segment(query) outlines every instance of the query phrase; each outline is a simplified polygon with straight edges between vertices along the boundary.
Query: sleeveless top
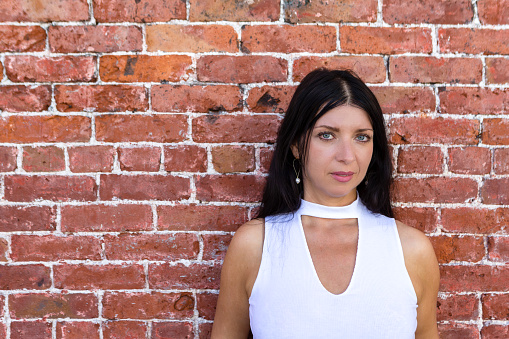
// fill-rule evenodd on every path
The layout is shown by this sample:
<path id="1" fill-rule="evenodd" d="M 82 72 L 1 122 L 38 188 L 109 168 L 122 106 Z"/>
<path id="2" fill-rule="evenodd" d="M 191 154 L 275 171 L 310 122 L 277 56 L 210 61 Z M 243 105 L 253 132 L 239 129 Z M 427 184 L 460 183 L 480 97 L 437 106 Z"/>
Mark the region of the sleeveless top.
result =
<path id="1" fill-rule="evenodd" d="M 399 339 L 414 338 L 417 325 L 417 298 L 411 281 L 405 266 L 402 248 L 394 219 L 370 212 L 357 197 L 356 202 L 344 207 L 330 207 L 312 203 L 302 200 L 300 209 L 294 213 L 274 216 L 265 218 L 265 233 L 261 263 L 249 300 L 249 310 L 250 324 L 254 339 L 285 338 L 291 339 L 330 338 L 352 339 L 375 338 Z M 347 289 L 342 294 L 332 294 L 322 285 L 315 270 L 307 244 L 301 221 L 301 215 L 332 219 L 358 218 L 358 243 L 354 271 Z"/>

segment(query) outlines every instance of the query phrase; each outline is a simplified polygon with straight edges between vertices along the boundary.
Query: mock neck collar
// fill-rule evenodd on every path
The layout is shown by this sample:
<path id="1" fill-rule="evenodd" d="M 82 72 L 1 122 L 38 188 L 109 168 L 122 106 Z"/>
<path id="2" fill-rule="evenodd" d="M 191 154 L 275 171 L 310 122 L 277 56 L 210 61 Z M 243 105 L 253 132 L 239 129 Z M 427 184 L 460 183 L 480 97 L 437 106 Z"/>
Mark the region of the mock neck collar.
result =
<path id="1" fill-rule="evenodd" d="M 358 194 L 356 200 L 350 204 L 346 206 L 335 207 L 322 205 L 320 204 L 314 203 L 301 199 L 301 205 L 298 211 L 300 215 L 305 215 L 315 217 L 330 219 L 342 219 L 359 218 L 361 212 L 361 208 L 362 204 L 359 199 Z"/>

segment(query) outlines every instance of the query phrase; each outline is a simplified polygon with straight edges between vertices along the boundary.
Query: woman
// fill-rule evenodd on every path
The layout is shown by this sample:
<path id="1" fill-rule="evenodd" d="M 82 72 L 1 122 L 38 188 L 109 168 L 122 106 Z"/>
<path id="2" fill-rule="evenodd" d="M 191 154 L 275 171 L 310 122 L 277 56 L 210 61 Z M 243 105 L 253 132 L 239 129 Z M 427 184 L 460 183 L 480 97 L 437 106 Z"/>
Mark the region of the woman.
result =
<path id="1" fill-rule="evenodd" d="M 431 244 L 423 233 L 393 219 L 389 194 L 392 167 L 381 109 L 374 95 L 363 82 L 349 71 L 320 69 L 309 73 L 296 89 L 280 129 L 258 218 L 241 226 L 233 238 L 224 262 L 212 338 L 246 338 L 251 328 L 254 338 L 427 338 L 438 338 L 436 322 L 436 303 L 439 280 L 438 264 Z"/>

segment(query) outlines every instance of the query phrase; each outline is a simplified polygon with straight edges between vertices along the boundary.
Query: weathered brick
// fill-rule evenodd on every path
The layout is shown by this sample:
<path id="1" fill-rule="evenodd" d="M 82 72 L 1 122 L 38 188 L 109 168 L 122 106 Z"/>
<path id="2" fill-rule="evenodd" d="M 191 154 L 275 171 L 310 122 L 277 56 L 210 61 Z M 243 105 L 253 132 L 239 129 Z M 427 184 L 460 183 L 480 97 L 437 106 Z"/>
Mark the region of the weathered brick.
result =
<path id="1" fill-rule="evenodd" d="M 509 237 L 498 237 L 488 237 L 488 258 L 490 261 L 501 262 L 509 262 Z"/>
<path id="2" fill-rule="evenodd" d="M 185 1 L 179 0 L 93 0 L 94 16 L 98 22 L 139 22 L 143 23 L 150 22 L 169 21 L 173 19 L 186 19 L 186 5 Z"/>
<path id="3" fill-rule="evenodd" d="M 212 330 L 212 325 L 214 324 L 210 322 L 208 323 L 200 323 L 199 328 L 200 333 L 199 336 L 200 339 L 210 339 Z"/>
<path id="4" fill-rule="evenodd" d="M 30 0 L 3 0 L 2 5 L 3 10 L 0 13 L 0 21 L 40 22 L 61 21 L 84 21 L 90 19 L 90 15 L 87 0 L 59 0 L 41 3 Z"/>
<path id="5" fill-rule="evenodd" d="M 446 28 L 438 30 L 438 42 L 441 53 L 457 53 L 480 54 L 490 55 L 493 54 L 509 54 L 509 45 L 505 42 L 509 40 L 509 31 L 507 30 L 484 29 L 468 28 Z"/>
<path id="6" fill-rule="evenodd" d="M 486 204 L 509 204 L 509 178 L 493 178 L 491 179 L 485 179 L 484 183 L 481 189 L 481 194 L 482 202 Z"/>
<path id="7" fill-rule="evenodd" d="M 247 202 L 256 202 L 261 200 L 262 191 L 265 184 L 265 178 L 254 175 L 208 175 L 204 176 L 196 177 L 196 199 L 203 201 L 224 201 Z"/>
<path id="8" fill-rule="evenodd" d="M 509 294 L 483 294 L 482 299 L 483 319 L 492 320 L 509 320 Z"/>
<path id="9" fill-rule="evenodd" d="M 335 56 L 329 57 L 305 56 L 294 61 L 293 68 L 293 80 L 299 82 L 310 72 L 318 68 L 339 69 L 349 69 L 356 73 L 364 82 L 371 83 L 380 83 L 386 81 L 386 68 L 384 62 L 383 57 L 379 56 Z"/>
<path id="10" fill-rule="evenodd" d="M 203 234 L 202 236 L 204 245 L 203 248 L 203 260 L 223 260 L 226 254 L 227 249 L 230 243 L 232 236 L 228 234 Z"/>
<path id="11" fill-rule="evenodd" d="M 33 111 L 40 112 L 48 109 L 51 103 L 51 88 L 48 86 L 38 86 L 34 87 L 30 86 L 15 85 L 13 86 L 0 86 L 0 109 L 9 112 L 16 112 Z"/>
<path id="12" fill-rule="evenodd" d="M 218 20 L 233 21 L 275 21 L 279 19 L 280 9 L 280 2 L 277 0 L 259 0 L 245 1 L 225 0 L 221 1 L 209 0 L 190 0 L 190 6 L 189 17 L 191 21 L 214 21 Z"/>
<path id="13" fill-rule="evenodd" d="M 285 20 L 291 23 L 326 22 L 371 22 L 376 21 L 377 13 L 377 0 L 360 0 L 331 1 L 333 2 L 321 0 L 317 1 L 295 0 L 285 1 Z"/>
<path id="14" fill-rule="evenodd" d="M 428 117 L 409 117 L 407 118 L 395 118 L 389 121 L 390 137 L 390 142 L 396 144 L 418 143 L 423 144 L 431 143 L 477 145 L 480 129 L 479 122 L 475 120 L 465 119 L 432 118 Z"/>
<path id="15" fill-rule="evenodd" d="M 197 76 L 199 81 L 223 82 L 228 83 L 245 83 L 268 82 L 281 82 L 287 80 L 287 61 L 282 59 L 271 56 L 250 55 L 240 56 L 214 55 L 207 55 L 199 58 L 197 62 Z"/>
<path id="16" fill-rule="evenodd" d="M 26 202 L 38 200 L 67 201 L 93 201 L 97 199 L 97 187 L 94 178 L 85 176 L 73 176 L 51 175 L 32 176 L 20 175 L 5 176 L 5 199 L 11 201 L 22 201 Z"/>
<path id="17" fill-rule="evenodd" d="M 275 143 L 277 132 L 282 117 L 272 115 L 260 115 L 256 116 L 248 115 L 239 115 L 235 116 L 227 115 L 216 115 L 210 114 L 193 119 L 193 140 L 197 142 L 217 142 L 221 143 L 238 142 Z"/>
<path id="18" fill-rule="evenodd" d="M 178 81 L 188 79 L 192 71 L 191 69 L 192 61 L 190 56 L 182 55 L 136 55 L 132 56 L 128 55 L 107 55 L 102 57 L 101 56 L 99 69 L 101 80 L 108 82 L 110 81 L 119 82 L 149 82 Z"/>
<path id="19" fill-rule="evenodd" d="M 500 232 L 509 227 L 509 208 L 499 208 L 493 209 L 477 208 L 461 207 L 459 208 L 446 208 L 442 209 L 441 220 L 443 226 L 443 230 L 447 232 L 484 234 L 488 234 Z"/>
<path id="20" fill-rule="evenodd" d="M 238 52 L 237 34 L 232 26 L 224 25 L 152 25 L 146 27 L 146 42 L 148 51 L 179 52 L 204 53 L 202 52 L 229 52 L 231 53 Z"/>
<path id="21" fill-rule="evenodd" d="M 131 204 L 126 204 L 122 205 L 93 205 L 71 206 L 63 206 L 61 213 L 61 227 L 63 232 L 93 232 L 95 231 L 104 232 L 146 231 L 152 229 L 152 214 L 151 207 L 147 205 Z"/>
<path id="22" fill-rule="evenodd" d="M 52 231 L 56 229 L 56 210 L 54 207 L 44 206 L 4 206 L 0 206 L 0 232 L 37 231 Z"/>
<path id="23" fill-rule="evenodd" d="M 193 317 L 194 303 L 194 299 L 191 293 L 165 293 L 157 292 L 145 293 L 139 292 L 135 293 L 121 292 L 107 292 L 103 299 L 103 309 L 104 317 L 111 319 L 185 319 Z"/>
<path id="24" fill-rule="evenodd" d="M 49 261 L 72 260 L 101 260 L 101 242 L 99 238 L 88 236 L 68 236 L 64 237 L 51 235 L 38 236 L 32 235 L 12 235 L 11 242 L 12 251 L 11 258 L 14 261 Z"/>
<path id="25" fill-rule="evenodd" d="M 377 98 L 384 113 L 398 113 L 421 112 L 430 112 L 435 110 L 435 97 L 431 88 L 423 87 L 381 87 L 377 86 L 370 88 Z"/>
<path id="26" fill-rule="evenodd" d="M 437 320 L 440 321 L 460 320 L 461 321 L 476 320 L 478 316 L 478 307 L 479 301 L 476 295 L 456 295 L 452 295 L 444 296 L 439 296 L 437 303 Z"/>
<path id="27" fill-rule="evenodd" d="M 251 172 L 255 170 L 254 147 L 252 146 L 227 145 L 223 146 L 214 147 L 211 152 L 212 154 L 212 162 L 216 171 L 221 173 L 242 172 Z"/>
<path id="28" fill-rule="evenodd" d="M 260 171 L 264 173 L 268 173 L 272 159 L 273 155 L 273 149 L 268 147 L 263 147 L 261 148 L 260 149 Z"/>
<path id="29" fill-rule="evenodd" d="M 509 327 L 506 325 L 496 325 L 491 324 L 487 325 L 484 325 L 482 329 L 481 330 L 481 335 L 483 339 L 498 339 L 507 338 L 509 335 Z"/>
<path id="30" fill-rule="evenodd" d="M 415 173 L 438 174 L 443 173 L 443 155 L 440 147 L 418 146 L 411 146 L 402 148 L 399 149 L 398 156 L 397 171 L 401 173 Z"/>
<path id="31" fill-rule="evenodd" d="M 0 172 L 9 172 L 14 171 L 17 167 L 17 148 L 15 147 L 4 146 L 0 146 Z"/>
<path id="32" fill-rule="evenodd" d="M 142 50 L 142 33 L 140 27 L 128 26 L 99 26 L 87 25 L 85 26 L 49 26 L 48 33 L 49 47 L 52 52 L 63 53 L 88 53 L 92 52 L 107 53 L 122 51 L 129 51 L 133 52 Z"/>
<path id="33" fill-rule="evenodd" d="M 417 56 L 401 56 L 399 57 L 391 57 L 390 62 L 390 80 L 394 82 L 423 83 L 461 83 L 472 84 L 479 83 L 482 79 L 482 63 L 480 59 L 470 58 L 445 58 Z"/>
<path id="34" fill-rule="evenodd" d="M 204 113 L 222 111 L 238 111 L 242 109 L 242 95 L 238 86 L 220 85 L 201 86 L 175 85 L 156 85 L 151 88 L 151 94 L 152 106 L 155 111 L 170 112 L 199 112 Z"/>
<path id="35" fill-rule="evenodd" d="M 440 270 L 441 272 L 441 279 L 440 290 L 447 292 L 483 291 L 496 291 L 505 292 L 509 290 L 509 286 L 506 285 L 509 278 L 509 265 L 497 266 L 482 265 L 470 266 L 466 266 L 462 265 L 458 266 L 453 265 L 451 266 L 442 266 Z"/>
<path id="36" fill-rule="evenodd" d="M 111 112 L 134 111 L 146 111 L 148 108 L 148 97 L 147 90 L 143 87 L 139 86 L 119 85 L 92 85 L 88 86 L 74 85 L 66 86 L 60 85 L 55 87 L 55 98 L 57 111 L 66 112 L 79 112 L 83 111 L 96 112 Z"/>
<path id="37" fill-rule="evenodd" d="M 189 198 L 190 194 L 190 179 L 186 178 L 168 175 L 102 175 L 100 183 L 101 188 L 100 195 L 100 200 L 115 200 L 119 199 L 138 200 L 160 200 L 167 201 L 185 199 Z"/>
<path id="38" fill-rule="evenodd" d="M 69 160 L 69 167 L 72 172 L 112 172 L 115 153 L 115 147 L 98 145 L 96 146 L 82 146 L 70 147 L 68 148 Z"/>
<path id="39" fill-rule="evenodd" d="M 120 165 L 121 170 L 130 171 L 138 171 L 155 172 L 159 171 L 160 166 L 161 154 L 161 148 L 155 147 L 138 147 L 134 148 L 130 147 L 120 147 L 118 150 L 118 158 Z"/>
<path id="40" fill-rule="evenodd" d="M 431 29 L 427 28 L 388 27 L 387 27 L 342 26 L 339 29 L 341 52 L 360 54 L 365 53 L 395 54 L 406 53 L 432 53 L 432 47 Z"/>
<path id="41" fill-rule="evenodd" d="M 491 152 L 489 148 L 471 147 L 457 147 L 453 148 L 449 148 L 449 153 L 448 166 L 450 171 L 454 173 L 467 174 L 489 174 L 491 169 Z"/>
<path id="42" fill-rule="evenodd" d="M 479 15 L 480 21 L 484 24 L 491 24 L 495 25 L 500 24 L 509 24 L 509 0 L 478 0 L 477 4 L 478 8 Z"/>
<path id="43" fill-rule="evenodd" d="M 294 53 L 308 52 L 315 53 L 324 53 L 336 51 L 336 29 L 331 26 L 313 26 L 305 25 L 301 26 L 281 25 L 246 25 L 242 27 L 242 41 L 241 49 L 244 53 L 261 52 Z"/>
<path id="44" fill-rule="evenodd" d="M 174 206 L 157 206 L 158 220 L 158 230 L 164 230 L 187 231 L 222 231 L 231 232 L 236 230 L 239 226 L 247 221 L 248 211 L 246 207 L 238 206 L 188 205 L 178 205 Z"/>
<path id="45" fill-rule="evenodd" d="M 91 134 L 91 123 L 90 118 L 83 116 L 12 116 L 0 118 L 0 142 L 15 143 L 54 142 L 85 142 L 90 140 Z"/>
<path id="46" fill-rule="evenodd" d="M 137 321 L 105 321 L 103 327 L 103 338 L 112 339 L 123 339 L 127 338 L 132 339 L 146 339 L 147 325 L 145 322 Z"/>
<path id="47" fill-rule="evenodd" d="M 88 82 L 96 80 L 95 69 L 96 71 L 96 58 L 88 56 L 61 56 L 55 57 L 18 55 L 16 56 L 6 56 L 4 64 L 7 76 L 11 81 L 18 82 Z"/>
<path id="48" fill-rule="evenodd" d="M 488 83 L 493 84 L 500 84 L 509 83 L 509 59 L 501 58 L 486 58 L 486 78 Z"/>
<path id="49" fill-rule="evenodd" d="M 52 339 L 52 323 L 44 321 L 13 321 L 10 328 L 11 330 L 11 339 L 24 339 L 28 338 L 47 339 Z"/>
<path id="50" fill-rule="evenodd" d="M 424 232 L 428 233 L 432 233 L 437 229 L 438 221 L 438 211 L 434 208 L 412 207 L 397 207 L 392 209 L 396 219 L 401 221 Z"/>
<path id="51" fill-rule="evenodd" d="M 483 143 L 491 145 L 509 145 L 509 119 L 494 118 L 492 119 L 483 119 L 483 128 L 482 139 Z"/>
<path id="52" fill-rule="evenodd" d="M 60 289 L 81 290 L 110 289 L 140 289 L 145 287 L 145 277 L 142 265 L 131 264 L 119 265 L 106 264 L 102 265 L 66 264 L 54 265 L 54 283 L 55 287 Z"/>
<path id="53" fill-rule="evenodd" d="M 207 320 L 214 320 L 218 295 L 219 294 L 213 293 L 197 293 L 197 306 L 199 317 L 203 318 Z"/>
<path id="54" fill-rule="evenodd" d="M 205 172 L 207 169 L 207 152 L 205 148 L 194 145 L 181 145 L 177 146 L 164 146 L 164 166 L 166 171 L 174 171 L 178 172 L 182 171 L 193 172 Z"/>
<path id="55" fill-rule="evenodd" d="M 40 52 L 44 50 L 46 45 L 46 32 L 41 26 L 25 26 L 3 25 L 0 28 L 0 52 Z"/>
<path id="56" fill-rule="evenodd" d="M 178 338 L 189 339 L 194 338 L 193 328 L 193 324 L 189 322 L 157 322 L 153 324 L 151 335 L 151 338 L 156 339 L 165 339 Z"/>
<path id="57" fill-rule="evenodd" d="M 383 10 L 382 10 L 384 21 L 391 24 L 398 23 L 423 23 L 446 24 L 462 24 L 470 22 L 473 18 L 473 7 L 470 0 L 385 0 L 383 3 Z"/>
<path id="58" fill-rule="evenodd" d="M 56 339 L 81 339 L 85 338 L 90 339 L 100 339 L 99 329 L 100 331 L 100 325 L 96 323 L 81 321 L 73 321 L 71 322 L 58 322 L 56 328 Z"/>
<path id="59" fill-rule="evenodd" d="M 1 337 L 5 337 L 6 339 L 7 335 L 6 324 L 2 323 L 1 325 L 0 323 L 0 335 Z"/>
<path id="60" fill-rule="evenodd" d="M 97 296 L 90 294 L 44 293 L 31 293 L 27 294 L 14 294 L 9 297 L 9 304 L 10 316 L 15 319 L 46 318 L 52 319 L 59 318 L 74 318 L 78 319 L 89 318 L 94 318 L 98 317 L 98 303 Z"/>
<path id="61" fill-rule="evenodd" d="M 494 161 L 493 168 L 495 173 L 498 174 L 509 174 L 509 148 L 501 148 L 499 149 L 495 149 L 494 152 Z"/>
<path id="62" fill-rule="evenodd" d="M 5 262 L 8 261 L 8 257 L 9 245 L 6 239 L 0 238 L 0 260 L 1 262 Z M 2 300 L 0 297 L 0 307 L 2 307 Z M 0 317 L 2 313 L 3 312 L 0 312 Z"/>
<path id="63" fill-rule="evenodd" d="M 173 235 L 161 234 L 146 234 L 132 235 L 128 234 L 112 235 L 105 235 L 104 240 L 105 256 L 110 260 L 139 260 L 170 261 L 184 259 L 195 259 L 199 252 L 199 243 L 195 234 L 178 233 Z"/>
<path id="64" fill-rule="evenodd" d="M 28 289 L 41 290 L 50 288 L 51 284 L 50 267 L 45 266 L 38 264 L 34 265 L 18 265 L 14 266 L 4 265 L 0 265 L 0 290 L 9 290 Z"/>
<path id="65" fill-rule="evenodd" d="M 443 235 L 439 236 L 434 236 L 429 238 L 434 248 L 439 263 L 448 263 L 452 261 L 461 261 L 478 262 L 483 259 L 485 250 L 483 237 L 479 237 L 462 235 L 454 235 L 450 236 Z"/>
<path id="66" fill-rule="evenodd" d="M 141 142 L 145 141 L 162 142 L 178 142 L 184 140 L 186 136 L 188 126 L 187 121 L 187 117 L 183 115 L 166 115 L 164 114 L 142 115 L 110 114 L 97 116 L 95 120 L 96 126 L 96 139 L 100 141 L 111 142 Z"/>
<path id="67" fill-rule="evenodd" d="M 452 322 L 444 324 L 438 324 L 439 337 L 442 339 L 459 339 L 457 338 L 466 339 L 479 339 L 479 331 L 476 325 L 460 323 Z"/>
<path id="68" fill-rule="evenodd" d="M 255 87 L 250 90 L 246 101 L 249 111 L 257 113 L 284 113 L 286 110 L 295 91 L 296 86 L 280 85 L 282 86 L 273 86 L 267 85 L 260 87 Z"/>
<path id="69" fill-rule="evenodd" d="M 45 146 L 41 147 L 24 147 L 23 152 L 23 169 L 28 172 L 50 172 L 61 171 L 65 170 L 65 156 L 64 151 L 62 148 L 55 146 Z"/>
<path id="70" fill-rule="evenodd" d="M 394 200 L 400 202 L 422 202 L 445 203 L 463 203 L 471 201 L 477 197 L 478 189 L 478 185 L 475 180 L 468 178 L 456 178 L 434 177 L 426 178 L 397 178 L 394 182 Z"/>
<path id="71" fill-rule="evenodd" d="M 509 105 L 509 90 L 505 90 L 485 88 L 450 88 L 439 91 L 440 105 L 440 112 L 454 114 L 504 114 L 504 113 Z"/>
<path id="72" fill-rule="evenodd" d="M 181 264 L 172 265 L 167 263 L 161 264 L 149 264 L 149 269 L 148 278 L 150 288 L 157 289 L 219 289 L 219 283 L 221 266 L 218 264 L 209 265 L 196 263 L 188 266 Z"/>

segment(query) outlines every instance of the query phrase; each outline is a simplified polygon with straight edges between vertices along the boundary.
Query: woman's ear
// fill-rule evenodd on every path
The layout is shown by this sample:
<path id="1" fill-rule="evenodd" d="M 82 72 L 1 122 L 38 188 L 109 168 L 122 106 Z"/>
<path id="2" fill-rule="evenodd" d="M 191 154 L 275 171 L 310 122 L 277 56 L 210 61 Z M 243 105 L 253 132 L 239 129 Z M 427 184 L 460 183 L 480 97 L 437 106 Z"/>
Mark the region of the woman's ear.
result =
<path id="1" fill-rule="evenodd" d="M 293 156 L 297 159 L 299 159 L 299 153 L 298 148 L 296 143 L 295 143 L 291 145 L 291 149 Z"/>

